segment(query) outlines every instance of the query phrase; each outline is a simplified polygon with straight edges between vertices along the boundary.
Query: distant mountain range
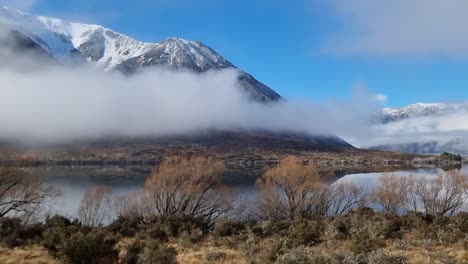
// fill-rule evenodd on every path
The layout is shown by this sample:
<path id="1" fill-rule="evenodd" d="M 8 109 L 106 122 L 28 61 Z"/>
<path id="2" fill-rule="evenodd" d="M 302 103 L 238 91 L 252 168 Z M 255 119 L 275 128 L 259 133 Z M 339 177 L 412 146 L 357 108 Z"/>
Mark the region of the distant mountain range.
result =
<path id="1" fill-rule="evenodd" d="M 419 117 L 432 116 L 442 116 L 442 115 L 464 110 L 464 111 L 468 111 L 468 104 L 456 103 L 449 104 L 447 103 L 415 103 L 402 108 L 384 108 L 380 115 L 380 122 L 387 123 L 407 119 Z"/>
<path id="2" fill-rule="evenodd" d="M 368 147 L 374 149 L 402 152 L 420 154 L 438 154 L 446 152 L 468 155 L 468 122 L 468 103 L 417 103 L 401 108 L 385 108 L 378 116 L 376 123 L 385 131 L 399 131 L 411 133 L 413 138 L 411 141 L 401 142 L 391 142 Z"/>

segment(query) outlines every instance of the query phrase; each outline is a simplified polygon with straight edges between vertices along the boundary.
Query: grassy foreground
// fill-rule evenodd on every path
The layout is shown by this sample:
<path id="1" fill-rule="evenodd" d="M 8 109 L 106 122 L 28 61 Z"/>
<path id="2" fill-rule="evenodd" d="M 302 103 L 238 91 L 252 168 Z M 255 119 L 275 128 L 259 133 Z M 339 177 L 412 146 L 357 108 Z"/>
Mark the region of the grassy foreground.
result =
<path id="1" fill-rule="evenodd" d="M 121 217 L 108 226 L 93 228 L 86 227 L 62 217 L 56 216 L 49 219 L 42 224 L 22 227 L 18 222 L 11 219 L 3 219 L 0 225 L 1 240 L 0 263 L 251 263 L 384 263 L 468 263 L 468 214 L 464 213 L 451 217 L 430 217 L 419 214 L 400 216 L 379 213 L 363 208 L 338 218 L 322 217 L 311 219 L 299 219 L 291 221 L 241 221 L 227 220 L 219 221 L 212 229 L 196 219 L 167 219 L 157 218 L 150 220 L 135 217 Z"/>
<path id="2" fill-rule="evenodd" d="M 218 186 L 218 180 L 225 168 L 222 162 L 205 157 L 173 157 L 167 159 L 146 179 L 144 191 L 129 196 L 113 197 L 111 191 L 104 186 L 89 190 L 83 198 L 75 220 L 57 215 L 38 220 L 33 217 L 42 211 L 41 205 L 54 193 L 52 189 L 37 183 L 18 179 L 18 175 L 10 172 L 3 173 L 3 187 L 0 191 L 0 263 L 124 264 L 220 263 L 331 264 L 389 264 L 426 263 L 445 264 L 468 263 L 468 214 L 467 210 L 468 176 L 457 170 L 443 172 L 432 178 L 384 174 L 371 190 L 346 182 L 331 184 L 323 180 L 324 176 L 316 167 L 296 157 L 288 157 L 278 166 L 267 170 L 257 182 L 259 192 L 247 211 Z M 11 212 L 16 213 L 16 218 L 11 218 Z"/>

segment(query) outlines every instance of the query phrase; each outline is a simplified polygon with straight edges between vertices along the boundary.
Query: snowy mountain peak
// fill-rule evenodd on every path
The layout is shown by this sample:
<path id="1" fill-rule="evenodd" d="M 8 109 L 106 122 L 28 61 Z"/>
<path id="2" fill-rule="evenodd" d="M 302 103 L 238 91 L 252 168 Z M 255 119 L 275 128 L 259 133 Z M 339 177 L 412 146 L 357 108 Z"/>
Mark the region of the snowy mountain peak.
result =
<path id="1" fill-rule="evenodd" d="M 384 112 L 415 112 L 429 110 L 434 109 L 434 110 L 443 108 L 447 106 L 446 104 L 438 103 L 415 103 L 402 108 L 386 108 L 385 107 Z"/>
<path id="2" fill-rule="evenodd" d="M 213 69 L 237 68 L 211 48 L 198 41 L 191 41 L 174 37 L 166 39 L 159 43 L 151 43 L 143 42 L 101 26 L 88 24 L 70 22 L 65 20 L 40 16 L 36 16 L 16 10 L 0 7 L 0 24 L 5 23 L 12 26 L 40 46 L 63 65 L 89 63 L 94 64 L 97 68 L 107 71 L 117 70 L 129 74 L 133 73 L 145 67 L 154 66 L 162 66 L 173 70 L 186 69 L 196 72 L 203 72 Z M 256 100 L 268 102 L 280 99 L 279 95 L 271 89 L 243 71 L 240 71 L 239 81 L 242 87 Z"/>
<path id="3" fill-rule="evenodd" d="M 17 10 L 13 10 L 6 7 L 0 7 L 0 21 L 16 27 L 32 37 L 55 57 L 59 61 L 66 64 L 80 59 L 95 63 L 97 67 L 107 70 L 111 70 L 119 64 L 129 58 L 143 54 L 152 48 L 155 44 L 141 42 L 134 39 L 101 26 L 70 22 L 65 20 L 40 16 L 36 16 Z"/>
<path id="4" fill-rule="evenodd" d="M 416 117 L 421 117 L 435 115 L 441 115 L 455 111 L 468 109 L 468 105 L 461 103 L 415 103 L 402 108 L 386 108 L 382 110 L 381 114 L 381 118 L 385 123 L 395 121 Z"/>
<path id="5" fill-rule="evenodd" d="M 196 71 L 203 71 L 214 67 L 218 68 L 233 67 L 230 63 L 210 48 L 198 41 L 190 41 L 175 37 L 169 38 L 159 43 L 149 43 L 140 41 L 98 25 L 75 23 L 60 19 L 41 16 L 36 16 L 23 12 L 5 7 L 0 7 L 0 22 L 6 23 L 20 29 L 37 41 L 44 49 L 48 51 L 59 61 L 66 64 L 80 59 L 94 63 L 99 68 L 106 70 L 112 70 L 127 60 L 141 56 L 162 53 L 161 59 L 173 68 L 185 67 L 185 62 L 197 67 Z"/>
<path id="6" fill-rule="evenodd" d="M 196 69 L 199 71 L 204 71 L 211 68 L 222 68 L 233 67 L 233 65 L 209 47 L 198 41 L 189 41 L 184 39 L 171 37 L 173 38 L 168 38 L 159 43 L 157 48 L 165 50 L 163 56 L 167 56 L 168 62 L 175 68 L 183 67 L 187 63 L 196 64 Z"/>

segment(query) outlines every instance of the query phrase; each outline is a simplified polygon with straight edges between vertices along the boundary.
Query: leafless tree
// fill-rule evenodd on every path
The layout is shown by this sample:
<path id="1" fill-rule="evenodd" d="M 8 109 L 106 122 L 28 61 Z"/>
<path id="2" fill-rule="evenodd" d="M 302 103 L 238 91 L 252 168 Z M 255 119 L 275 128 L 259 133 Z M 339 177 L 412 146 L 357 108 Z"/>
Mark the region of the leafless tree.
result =
<path id="1" fill-rule="evenodd" d="M 140 194 L 142 193 L 132 193 L 134 194 L 130 194 L 116 197 L 113 202 L 113 207 L 116 215 L 119 216 L 131 216 L 144 215 L 141 209 L 141 207 L 140 203 L 141 197 L 145 196 Z"/>
<path id="2" fill-rule="evenodd" d="M 36 177 L 34 177 L 22 171 L 10 169 L 0 168 L 0 217 L 10 216 L 31 218 L 33 215 L 37 215 L 40 211 L 43 205 L 55 198 L 60 194 L 56 189 L 46 185 Z"/>
<path id="3" fill-rule="evenodd" d="M 405 176 L 398 176 L 394 174 L 389 173 L 382 175 L 379 179 L 378 184 L 375 186 L 371 195 L 371 199 L 376 205 L 380 206 L 383 211 L 389 213 L 398 214 L 407 211 L 410 205 L 410 195 L 412 191 L 412 182 L 409 177 Z"/>
<path id="4" fill-rule="evenodd" d="M 147 212 L 152 215 L 182 217 L 180 216 L 188 216 L 203 219 L 209 223 L 226 213 L 229 209 L 229 202 L 218 189 L 219 180 L 225 169 L 224 164 L 211 158 L 201 157 L 171 157 L 162 162 L 162 163 L 145 182 L 146 192 Z"/>
<path id="5" fill-rule="evenodd" d="M 99 186 L 93 189 L 92 189 L 87 192 L 82 200 L 79 208 L 77 214 L 78 218 L 82 223 L 84 225 L 91 227 L 91 228 L 100 226 L 105 223 L 108 219 L 110 215 L 112 206 L 112 193 L 110 188 L 102 186 Z"/>
<path id="6" fill-rule="evenodd" d="M 416 203 L 421 206 L 423 211 L 427 214 L 438 216 L 446 215 L 450 216 L 459 211 L 467 200 L 466 189 L 466 185 L 468 181 L 467 176 L 456 170 L 441 173 L 435 178 L 420 177 L 416 182 L 414 191 L 415 191 Z"/>
<path id="7" fill-rule="evenodd" d="M 257 209 L 259 217 L 271 219 L 293 219 L 296 217 L 307 217 L 317 211 L 323 211 L 316 205 L 321 204 L 323 197 L 323 183 L 318 169 L 312 165 L 305 165 L 303 161 L 296 157 L 290 156 L 281 161 L 279 166 L 269 169 L 265 173 L 257 182 L 260 191 L 258 199 Z"/>
<path id="8" fill-rule="evenodd" d="M 333 184 L 328 187 L 328 194 L 329 200 L 328 211 L 328 215 L 333 216 L 340 216 L 351 210 L 356 208 L 365 206 L 366 202 L 367 194 L 363 187 L 352 183 L 343 182 L 341 183 Z"/>

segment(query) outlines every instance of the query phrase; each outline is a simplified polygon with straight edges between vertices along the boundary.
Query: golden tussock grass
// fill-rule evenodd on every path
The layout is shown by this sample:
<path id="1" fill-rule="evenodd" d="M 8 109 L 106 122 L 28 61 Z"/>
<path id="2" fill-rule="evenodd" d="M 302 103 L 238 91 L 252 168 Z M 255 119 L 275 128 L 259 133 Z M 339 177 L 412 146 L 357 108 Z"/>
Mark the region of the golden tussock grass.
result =
<path id="1" fill-rule="evenodd" d="M 5 264 L 55 264 L 56 262 L 49 255 L 46 250 L 41 247 L 37 246 L 32 246 L 32 247 L 9 249 L 0 247 L 0 263 Z"/>
<path id="2" fill-rule="evenodd" d="M 409 246 L 403 251 L 403 255 L 408 259 L 406 263 L 411 264 L 430 263 L 437 264 L 452 263 L 442 259 L 441 260 L 440 256 L 449 256 L 454 258 L 458 263 L 463 264 L 468 264 L 468 248 L 466 248 L 462 245 L 458 244 L 456 244 L 449 246 L 436 246 L 430 250 L 421 246 Z M 399 255 L 401 251 L 398 249 L 396 244 L 391 244 L 386 248 L 389 253 L 393 253 L 393 255 Z"/>
<path id="3" fill-rule="evenodd" d="M 195 264 L 217 263 L 218 264 L 244 264 L 248 263 L 245 257 L 239 251 L 222 246 L 214 246 L 209 243 L 202 243 L 198 245 L 191 247 L 187 247 L 178 243 L 171 243 L 170 245 L 176 249 L 178 253 L 177 258 L 178 263 Z"/>

